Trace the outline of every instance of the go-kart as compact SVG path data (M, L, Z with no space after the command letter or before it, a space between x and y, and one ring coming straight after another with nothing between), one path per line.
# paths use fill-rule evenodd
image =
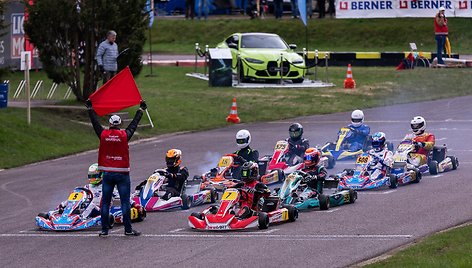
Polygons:
M307 179L315 179L311 176L303 171L295 171L287 176L282 187L278 190L278 194L283 204L291 204L300 210L305 210L318 207L322 210L328 210L332 206L337 206L348 203L354 203L357 198L357 192L352 189L344 189L339 191L335 190L331 195L326 195L308 187L306 183ZM328 186L334 185L337 188L339 180L333 178L329 178L324 181L318 181L323 187L332 188Z
M94 197L91 191L82 187L76 187L70 194L67 200L65 207L60 206L56 210L38 214L35 219L36 225L42 229L58 231L67 231L87 229L93 227L102 225L101 224L100 208L95 206L92 201ZM112 227L115 222L115 218L113 214L109 214L110 227Z
M88 189L84 187L77 187L72 191L64 205L59 205L57 209L46 213L39 213L35 220L37 226L43 229L61 231L68 231L85 229L101 225L100 207L96 206L93 201L95 199L101 199L100 195L95 195ZM119 198L113 198L110 210L109 221L112 228L115 223L122 223L122 212L120 200ZM132 203L130 212L132 222L138 222L143 221L146 217L146 212L144 208L138 204Z
M328 158L326 168L331 169L335 166L337 160L349 159L356 158L363 153L369 150L371 145L371 136L369 135L367 139L366 139L362 148L356 151L351 151L350 148L351 144L348 142L352 135L354 135L351 129L347 127L342 127L338 133L337 141L333 143L328 141L321 149L322 155ZM387 141L387 145L390 150L393 150L393 144Z
M293 156L289 154L289 143L286 141L278 141L275 146L273 156L267 155L265 156L258 161L261 177L261 181L265 184L271 184L280 182L284 181L285 175L289 174L297 170L301 170L304 166L303 159L297 156Z
M144 207L148 211L161 211L173 209L175 208L188 209L192 206L200 205L206 203L214 203L219 198L215 189L205 189L191 195L186 195L187 180L182 187L180 195L171 197L167 201L163 197L166 192L166 177L167 171L163 169L154 170L154 173L150 175L148 179L136 187L136 192L133 194L132 199L135 203L139 204ZM199 180L195 182L201 183Z
M416 168L422 173L428 172L432 175L448 171L457 169L459 162L456 156L447 156L447 145L439 146L434 146L430 152L427 159L427 163L421 163L421 159L416 159L412 154L415 150L415 146L414 142L410 139L404 139L399 145L397 151L401 149L404 155L408 156L407 157L410 168Z
M194 176L194 180L202 180L201 189L209 188L213 188L219 191L224 191L228 187L235 185L234 181L240 177L233 173L234 171L238 172L237 171L241 164L237 160L238 155L234 154L227 154L222 156L218 163L217 167L212 169L205 173L200 176L196 175Z
M367 153L363 153L356 159L355 169L346 169L341 173L335 176L340 179L338 187L339 190L350 188L357 190L363 190L379 188L385 186L393 189L398 187L398 181L396 176L390 176L387 169L378 168L378 161L373 157Z
M248 190L243 188L242 189L228 188L223 194L219 206L214 205L200 212L193 212L188 218L188 223L190 227L194 229L218 231L223 230L235 230L257 227L260 229L267 229L270 223L285 222L285 221L294 222L298 217L298 210L292 205L285 205L280 207L280 201L278 197L271 196L266 192L261 195L266 196L259 199L257 210L250 210L251 213L245 217L238 216L240 211L239 201L248 198Z

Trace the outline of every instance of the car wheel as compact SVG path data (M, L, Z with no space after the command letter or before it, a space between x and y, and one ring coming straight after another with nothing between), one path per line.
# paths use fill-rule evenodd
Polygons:
M190 215L198 219L203 220L204 220L204 216L203 213L198 212L194 212Z
M215 203L218 199L219 197L217 191L215 189L211 189L211 194L210 192L211 198L211 203Z
M447 156L451 159L452 165L452 169L455 170L456 170L459 165L458 159L454 156Z
M355 202L357 198L357 191L353 190L354 189L349 189L349 203L355 203Z
M301 78L293 79L292 80L293 83L303 83L304 79L302 76Z
M394 189L398 187L398 180L396 176L391 174L389 177L389 180L390 184L389 188Z
M329 196L321 194L319 197L319 200L320 210L328 210L330 206L330 203Z
M335 167L336 161L332 155L327 155L328 163L327 169L331 169Z
M261 229L267 229L269 226L269 218L268 214L264 212L260 212L258 216L258 228Z
M434 175L438 174L439 170L438 163L436 160L432 160L428 165L429 169L429 173L432 175Z
M288 220L289 222L293 222L297 220L298 218L298 210L295 206L291 205L286 205L285 208L287 208L288 212Z
M190 197L185 194L184 193L181 197L182 201L182 206L180 207L184 210L186 210L190 208L191 206L191 202Z

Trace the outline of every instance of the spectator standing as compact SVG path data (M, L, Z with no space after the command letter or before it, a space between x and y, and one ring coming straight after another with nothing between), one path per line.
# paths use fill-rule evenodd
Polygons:
M444 50L446 37L448 36L448 30L447 19L445 16L445 9L442 5L435 17L434 23L435 33L435 37L437 44L437 63L440 64L444 64L444 62L442 58L442 51Z
M307 14L310 19L312 18L313 10L313 0L306 0L306 8Z
M102 230L99 236L104 237L108 236L108 231L110 227L109 216L110 205L114 189L116 185L120 196L123 218L123 222L125 229L125 235L132 236L140 236L140 232L132 229L130 212L131 208L130 199L130 174L129 147L128 142L133 135L143 114L147 107L146 103L142 100L140 106L133 119L125 130L120 130L121 122L121 118L117 115L112 115L109 120L110 125L109 129L103 129L92 107L92 102L88 99L86 104L91 122L96 133L100 140L98 155L98 162L99 168L103 172L103 180L101 205L101 216Z
M191 18L193 20L195 16L195 0L186 0L185 3L185 18L187 19Z
M325 16L325 0L319 0L317 1L318 5L319 14L318 18L324 18Z
M208 19L209 9L209 1L211 0L199 0L198 5L198 19L200 20L202 16L202 11L205 19L206 20Z
M274 14L276 19L281 19L283 14L283 0L275 0L273 1L274 5Z
M112 30L107 32L106 40L102 41L97 50L96 58L100 72L102 73L103 79L103 85L116 74L118 66L117 63L117 59L119 55L118 51L118 47L116 43L116 32Z
M334 17L335 15L335 11L336 9L335 4L335 0L329 0L329 3L328 12L331 17Z
M299 13L298 6L298 1L296 0L291 0L291 4L292 18L294 19L298 18Z

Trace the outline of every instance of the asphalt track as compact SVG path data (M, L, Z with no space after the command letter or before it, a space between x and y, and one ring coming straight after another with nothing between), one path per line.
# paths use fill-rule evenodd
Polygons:
M109 238L99 238L96 231L56 233L40 231L35 228L34 219L37 213L54 208L76 186L85 184L88 165L96 160L96 151L86 153L12 169L0 171L0 267L88 266L121 267L131 266L184 267L340 267L354 264L435 232L472 219L470 171L472 162L472 145L469 140L472 129L472 96L458 98L377 108L365 110L367 122L373 131L383 130L395 144L409 131L409 122L413 115L422 115L428 120L427 129L435 134L439 143L447 143L450 154L456 155L461 163L459 170L434 176L425 176L419 184L403 186L395 190L387 189L360 193L357 203L322 212L318 210L301 213L297 222L270 226L267 231L251 230L240 232L225 232L213 233L192 231L187 224L187 217L193 211L199 211L205 207L196 207L189 210L158 213L150 213L144 222L133 225L144 234L140 237L124 237L122 226L116 226ZM338 128L348 121L349 113L303 117L291 120L254 124L242 124L203 132L164 136L148 141L136 143L131 146L132 172L132 183L133 187L153 170L163 165L165 150L176 146L184 151L184 164L188 166L192 176L216 165L217 156L234 150L234 135L239 128L246 128L251 131L253 139L252 145L263 154L271 153L275 142L286 137L289 124L297 120L305 126L305 137L309 138L312 145L321 145L335 137ZM339 162L335 170L352 166L352 162Z

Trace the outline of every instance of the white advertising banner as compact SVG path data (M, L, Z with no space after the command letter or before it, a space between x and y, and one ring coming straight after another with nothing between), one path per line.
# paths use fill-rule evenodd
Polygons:
M472 0L373 0L369 1L363 0L338 0L336 6L336 18L384 18L407 17L434 17L442 5L446 10L446 17L472 17Z

